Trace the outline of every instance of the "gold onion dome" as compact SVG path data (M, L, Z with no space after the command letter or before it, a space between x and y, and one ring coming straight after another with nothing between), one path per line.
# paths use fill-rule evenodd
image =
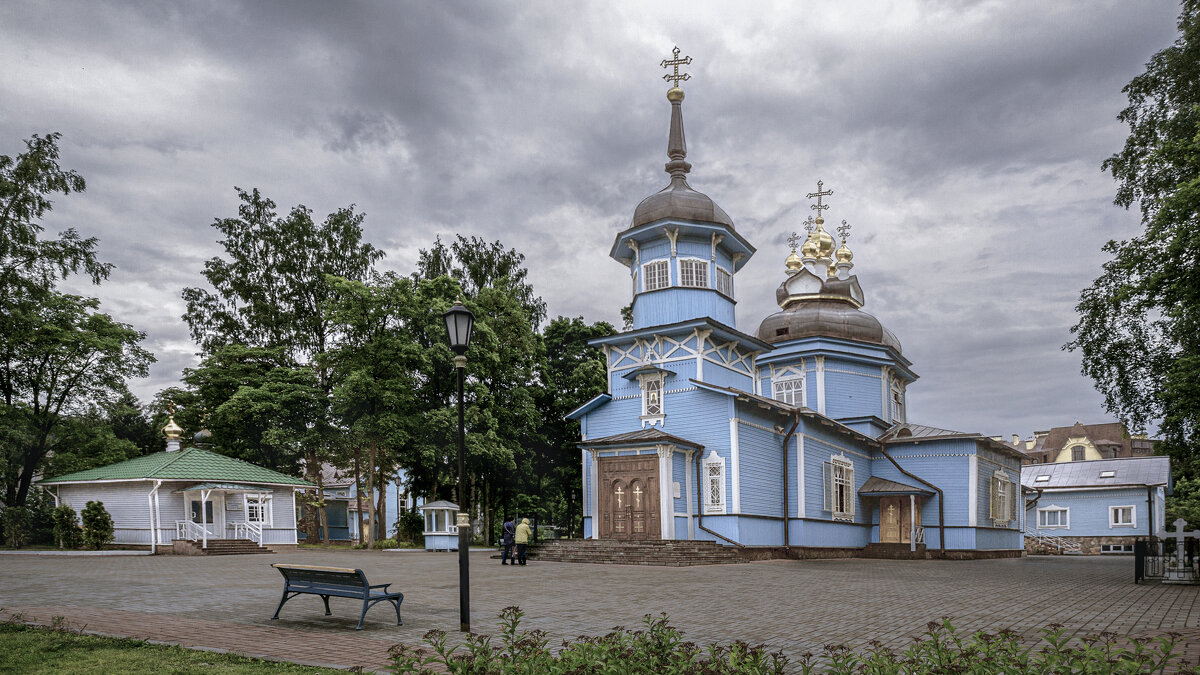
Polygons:
M843 240L841 246L836 250L835 255L837 262L842 263L847 263L853 260L853 254L846 244L846 240Z
M786 259L785 263L786 269L790 272L796 272L803 268L803 258L800 256L793 250Z
M162 430L165 436L169 440L181 440L184 429L177 424L174 419L173 414L169 416L169 420L167 424Z
M809 237L801 247L801 252L804 258L810 258L814 259L819 257L819 251L820 247L814 236L815 233L809 235Z
M834 250L835 241L829 233L823 230L822 226L824 221L819 215L815 222L816 227L811 236L809 241L814 241L818 248L818 257L823 258L830 258Z

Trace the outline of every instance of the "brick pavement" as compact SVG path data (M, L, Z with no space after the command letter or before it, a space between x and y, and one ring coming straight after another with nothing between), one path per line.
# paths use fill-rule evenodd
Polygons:
M644 614L666 612L689 639L702 643L740 639L782 649L794 657L832 642L863 645L873 638L901 648L929 622L949 615L966 630L1012 628L1031 638L1048 623L1062 623L1076 636L1111 631L1130 636L1182 633L1189 659L1200 660L1200 587L1132 584L1132 557L1046 557L977 561L890 561L874 560L772 561L732 565L675 568L535 562L524 568L503 567L483 553L473 553L471 570L473 627L477 632L497 633L496 614L505 606L517 604L527 613L523 628L541 628L557 638L602 634L617 625L636 627ZM435 627L455 635L458 625L458 578L456 554L309 550L269 556L184 557L86 557L0 556L0 607L46 623L56 615L92 631L313 664L383 668L388 646L397 642L419 643L423 633ZM331 599L334 616L325 618L319 598L302 596L286 604L279 621L269 621L283 584L270 561L362 568L374 583L392 582L405 594L403 627L390 623L388 606L372 608L361 632L353 631L358 612L354 601Z

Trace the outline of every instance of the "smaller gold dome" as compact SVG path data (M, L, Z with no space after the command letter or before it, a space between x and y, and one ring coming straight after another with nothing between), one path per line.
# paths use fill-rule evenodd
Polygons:
M846 244L844 239L841 245L835 253L837 262L842 263L847 263L851 262L853 258L853 254Z
M793 251L787 258L785 262L785 266L789 272L793 272L798 271L803 268L803 259Z
M667 93L667 99L672 102L681 102L684 98L684 91L678 87L671 87Z
M816 259L819 255L819 245L810 233L809 237L801 247L801 253L804 259Z
M817 247L817 257L824 259L830 258L834 250L834 238L822 228L823 218L819 217L816 220L816 227L810 235L809 242L813 242Z
M163 433L168 440L181 440L184 429L177 424L174 419L172 413L167 424L163 429Z

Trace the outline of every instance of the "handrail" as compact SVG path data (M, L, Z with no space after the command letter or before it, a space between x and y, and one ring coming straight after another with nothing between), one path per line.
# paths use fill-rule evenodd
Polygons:
M1027 527L1023 532L1025 536L1034 539L1035 543L1046 545L1053 546L1061 552L1081 553L1081 548L1078 542L1074 542L1057 535L1046 533L1039 529L1031 529Z
M205 534L211 537L215 537L214 533L201 525L190 520L176 520L176 538L195 541L203 539Z
M263 537L263 528L261 524L247 521L245 522L239 522L229 523L228 527L232 528L234 538L243 538L256 542L260 547L264 546Z

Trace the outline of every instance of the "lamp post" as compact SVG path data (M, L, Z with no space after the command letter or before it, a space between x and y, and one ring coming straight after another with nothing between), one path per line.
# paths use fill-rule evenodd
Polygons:
M469 346L473 329L474 315L462 305L460 300L443 315L446 325L451 348L455 353L454 363L457 371L458 409L458 470L457 487L459 509L457 519L460 589L460 632L470 632L469 595L469 547L471 539L468 497L466 488L465 461L464 382L464 373L466 362L465 353Z

